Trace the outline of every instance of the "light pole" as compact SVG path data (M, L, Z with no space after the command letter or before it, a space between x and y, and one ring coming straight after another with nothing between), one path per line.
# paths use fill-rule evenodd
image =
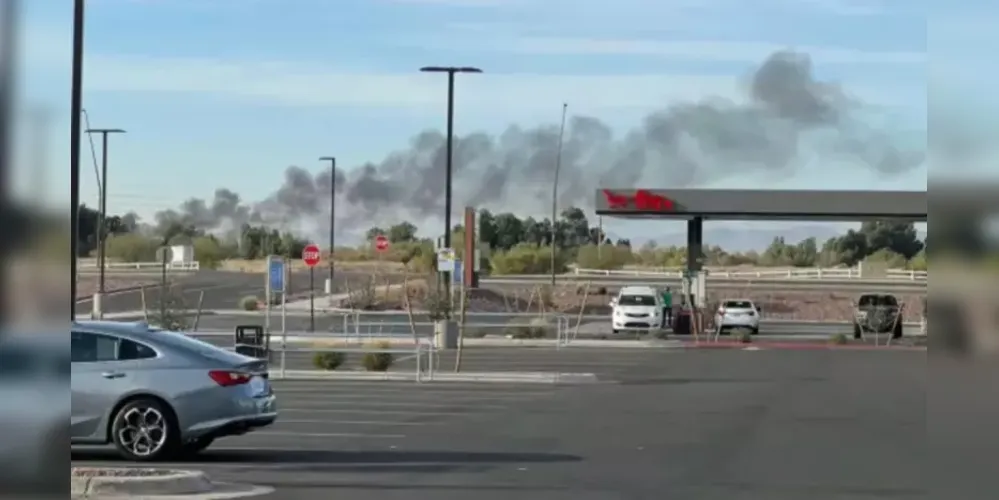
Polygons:
M332 156L319 157L319 161L329 161L331 166L331 184L330 219L329 242L329 283L327 293L332 294L334 290L334 262L333 258L335 246L335 210L336 188L336 158Z
M70 163L71 245L71 302L70 309L71 321L75 321L78 262L79 229L80 171L80 156L83 68L85 0L74 0L72 55L70 133Z
M99 284L97 297L93 299L93 307L99 320L102 316L102 299L105 293L106 242L107 238L106 230L108 181L108 134L124 134L126 132L121 129L104 128L106 129L86 129L87 135L98 134L102 135L102 162L100 202L100 213L97 234L99 241L98 255L99 275Z
M473 67L460 67L429 66L420 68L420 72L447 73L448 77L447 112L446 157L445 202L445 218L444 247L451 248L452 179L453 175L452 165L453 157L453 126L454 104L454 86L456 73L482 73L481 69ZM450 296L447 292L451 282L450 273L443 273L447 284L444 288L446 303L450 303Z
M554 288L556 284L556 249L557 219L557 206L558 184L561 162L565 124L568 103L563 103L560 128L559 132L554 175L552 199L551 228L550 259L551 286Z

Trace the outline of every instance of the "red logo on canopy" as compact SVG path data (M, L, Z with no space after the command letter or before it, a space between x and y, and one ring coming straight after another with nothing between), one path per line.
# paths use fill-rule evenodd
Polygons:
M633 194L616 194L609 190L601 190L604 196L609 209L614 210L626 210L631 209L643 211L647 211L666 212L675 210L675 203L670 199L660 195L655 194L647 190L638 190Z

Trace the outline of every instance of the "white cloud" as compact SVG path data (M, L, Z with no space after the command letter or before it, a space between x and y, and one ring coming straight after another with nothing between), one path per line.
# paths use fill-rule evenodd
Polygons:
M661 57L681 61L742 62L758 63L774 52L785 49L792 49L809 54L819 64L923 64L926 59L925 54L920 52L887 52L867 51L845 48L785 45L763 42L689 41L665 41L630 39L567 38L562 37L521 37L516 39L489 41L482 45L482 49L530 54L557 55L595 54L604 55L635 55Z
M791 6L798 4L820 11L841 16L868 16L880 14L886 11L886 7L881 1L867 0L781 0L782 2Z
M418 73L384 73L347 71L317 63L299 62L233 61L190 58L152 58L94 55L88 57L85 72L85 85L88 91L210 94L225 98L251 99L258 102L294 106L351 106L381 108L413 108L438 109L444 97L445 84L442 76ZM632 75L534 74L489 73L485 74L461 76L456 101L471 111L491 112L500 109L505 113L524 112L550 108L553 102L570 101L579 112L620 108L651 109L676 100L692 100L710 96L735 97L744 79L738 77L664 73ZM905 89L852 89L861 99L886 104L898 104Z

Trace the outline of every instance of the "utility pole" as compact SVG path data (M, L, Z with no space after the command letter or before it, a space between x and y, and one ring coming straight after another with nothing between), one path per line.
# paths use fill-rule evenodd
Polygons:
M74 5L73 28L71 92L70 133L70 191L71 219L71 287L70 308L71 322L76 320L76 297L78 274L79 230L80 170L80 152L81 128L83 71L85 0L75 0Z
M554 175L552 198L551 227L550 260L551 285L553 289L556 284L556 245L557 223L557 207L558 185L561 163L562 152L567 109L567 103L563 103L560 128L559 132Z
M331 166L330 219L329 242L329 252L328 263L329 267L328 284L326 293L332 295L334 291L334 262L335 240L335 216L336 194L336 158L332 156L319 157L319 161L329 161Z
M102 157L100 211L97 234L99 241L98 250L99 284L98 291L93 300L93 308L96 319L103 319L102 299L106 292L105 282L106 268L107 213L108 174L108 134L125 134L123 129L87 129L86 134L100 134L102 138Z

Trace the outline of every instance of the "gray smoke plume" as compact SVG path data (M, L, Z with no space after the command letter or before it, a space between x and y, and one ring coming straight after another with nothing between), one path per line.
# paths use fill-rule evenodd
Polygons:
M570 119L564 140L559 181L560 205L590 206L595 188L649 186L694 187L739 174L792 176L804 162L854 162L885 174L898 174L919 166L924 160L924 150L902 150L890 134L866 127L860 118L864 105L846 96L837 85L815 80L809 56L784 50L771 55L750 75L744 100L737 102L719 99L677 103L648 115L640 126L617 139L609 127L596 118L579 116ZM548 213L560 132L554 125L532 128L510 127L497 138L479 132L454 139L454 208L456 216L465 205L537 215ZM407 149L392 153L380 164L369 163L354 169L336 171L338 231L350 232L376 224L407 220L415 222L441 218L444 204L445 136L436 130L419 133ZM181 219L205 230L220 230L248 222L263 223L312 234L327 234L332 172L313 173L298 167L287 168L283 185L263 202L245 205L235 193L219 188L211 202L193 198L176 210L157 214L157 224Z

